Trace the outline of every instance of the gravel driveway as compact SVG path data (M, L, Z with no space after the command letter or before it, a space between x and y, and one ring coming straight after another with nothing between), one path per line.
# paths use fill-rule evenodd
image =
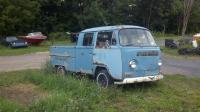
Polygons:
M41 68L44 63L45 65L45 63L49 58L49 53L47 52L39 52L37 53L29 54L17 56L0 56L0 72L3 71L12 71L16 70L31 69L37 69Z
M169 57L163 56L163 60L162 58L163 64L162 69L161 69L164 74L180 74L190 76L200 76L200 60L192 59L177 59Z
M41 68L41 67L49 58L49 53L47 52L42 52L40 53L36 53L24 55L18 56L0 56L0 72L3 71L24 70L22 69L36 69ZM200 76L200 60L179 59L170 58L170 57L163 56L163 64L162 69L161 71L165 74L179 74L193 76Z

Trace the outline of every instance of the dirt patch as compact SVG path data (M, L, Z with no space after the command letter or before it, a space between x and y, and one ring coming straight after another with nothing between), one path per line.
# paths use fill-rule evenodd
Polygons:
M28 105L32 104L33 101L39 99L39 98L47 96L47 93L40 90L36 85L30 84L16 84L18 85L14 85L9 87L0 87L0 96L7 99L12 100L16 102L18 102L23 105Z

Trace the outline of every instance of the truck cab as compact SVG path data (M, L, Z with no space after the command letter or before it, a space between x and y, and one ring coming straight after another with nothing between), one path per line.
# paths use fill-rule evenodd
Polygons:
M74 46L52 46L50 50L51 60L52 65L57 68L57 71L62 71L62 73L68 71L76 73L81 73L91 75L95 77L98 85L105 87L109 86L111 84L123 84L144 82L155 81L159 80L163 78L163 76L160 72L160 68L162 64L161 59L161 55L160 48L156 44L149 30L143 27L126 25L119 26L107 26L87 29L80 32L78 38L77 44Z

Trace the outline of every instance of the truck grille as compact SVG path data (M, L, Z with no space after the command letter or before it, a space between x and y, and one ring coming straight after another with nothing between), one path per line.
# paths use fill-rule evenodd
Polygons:
M143 51L141 52L137 52L137 56L158 56L159 54L159 52L157 51Z

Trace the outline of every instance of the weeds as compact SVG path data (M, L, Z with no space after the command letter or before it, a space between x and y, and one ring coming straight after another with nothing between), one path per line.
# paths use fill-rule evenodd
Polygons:
M15 102L6 100L7 99L0 98L0 112L22 112L26 110L27 109L23 107Z
M87 111L87 112L94 111L102 112L129 111L200 111L200 95L199 97L200 91L198 88L200 85L200 78L189 78L182 76L177 75L173 76L166 76L164 80L158 82L152 83L147 83L133 84L121 86L114 86L107 89L104 89L97 87L93 80L89 80L86 78L77 79L72 76L62 77L55 75L50 72L46 72L39 70L29 70L25 71L14 72L4 73L0 73L0 87L7 86L11 86L18 83L30 83L36 86L42 90L48 93L45 97L35 99L29 107L20 108L21 106L11 104L7 104L11 109L14 108L36 112L53 112L80 111L80 112ZM8 102L1 99L0 98L0 102ZM1 110L7 110L4 108L0 107Z
M44 73L45 74L55 74L56 72L55 68L48 59L45 64L43 66L42 70Z

